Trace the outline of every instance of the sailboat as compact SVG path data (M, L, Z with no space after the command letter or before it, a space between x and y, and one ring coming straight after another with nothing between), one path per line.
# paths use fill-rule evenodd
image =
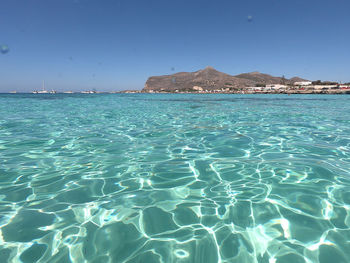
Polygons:
M38 94L43 94L52 93L56 93L56 91L54 90L50 91L50 92L45 89L45 83L43 79L42 86L42 90L36 91L38 90L34 91L33 92L33 93Z
M43 79L42 86L42 90L38 91L36 92L38 93L42 93L40 94L46 93L44 94L49 93L45 88L45 83Z

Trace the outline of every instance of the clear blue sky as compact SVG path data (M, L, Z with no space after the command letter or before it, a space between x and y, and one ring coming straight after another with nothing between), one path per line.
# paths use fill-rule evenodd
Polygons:
M221 71L231 74L256 71L287 77L299 76L314 80L350 81L350 0L344 0L210 0L172 0L17 0L0 0L0 44L6 44L11 49L7 54L0 54L0 92L15 90L22 91L29 91L40 88L42 80L46 81L46 88L60 91L93 89L104 90L142 89L148 76L170 74L179 71L195 71L210 65ZM252 22L247 17L252 15Z

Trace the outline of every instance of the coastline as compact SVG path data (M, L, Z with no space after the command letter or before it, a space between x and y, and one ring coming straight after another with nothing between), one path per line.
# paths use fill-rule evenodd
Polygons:
M294 95L298 94L305 95L350 95L350 90L346 90L324 91L301 91L279 92L223 92L172 92L160 91L152 92L148 92L137 90L133 91L123 91L103 92L99 92L93 93L94 95L105 94L230 94L253 95L259 95L257 94L265 95L272 94L279 95L277 94L284 95ZM17 93L9 92L1 92L0 94L15 95L13 96L24 94L42 95L46 96L57 95L88 95L86 96L92 95L88 93L76 92L69 93L63 92L50 93L42 94L38 94L30 92L15 92Z
M138 94L253 94L282 94L286 95L299 94L303 94L308 95L313 94L318 95L316 94L331 95L345 95L350 94L350 90L332 90L310 91L298 90L295 90L291 91L283 92L277 91L273 91L267 92L269 91L259 92L244 91L238 92L227 92L223 91L217 92L178 92L156 91L151 92L143 91L123 91L117 93Z

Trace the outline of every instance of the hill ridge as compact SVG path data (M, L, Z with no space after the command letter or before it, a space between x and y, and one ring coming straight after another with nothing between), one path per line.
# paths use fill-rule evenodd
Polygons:
M155 76L149 77L146 82L143 92L160 91L168 92L181 91L186 91L205 90L209 91L216 90L239 90L244 88L264 84L262 85L275 84L292 84L297 81L305 81L307 80L297 77L289 79L282 77L277 77L256 71L248 73L244 73L236 75L232 75L218 71L214 67L208 66L203 69L193 72L180 72L169 75Z

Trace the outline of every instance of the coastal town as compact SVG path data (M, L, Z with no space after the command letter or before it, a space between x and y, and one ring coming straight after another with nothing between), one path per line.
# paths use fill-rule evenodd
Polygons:
M247 87L235 89L225 87L221 88L213 89L205 89L199 86L194 86L192 91L188 91L175 90L171 92L163 90L149 90L145 93L215 93L238 94L350 94L350 83L343 84L335 83L322 83L307 81L305 82L296 82L293 84L288 85L278 84L272 84L260 85L251 87ZM140 93L145 91L133 91L125 91L125 93Z

